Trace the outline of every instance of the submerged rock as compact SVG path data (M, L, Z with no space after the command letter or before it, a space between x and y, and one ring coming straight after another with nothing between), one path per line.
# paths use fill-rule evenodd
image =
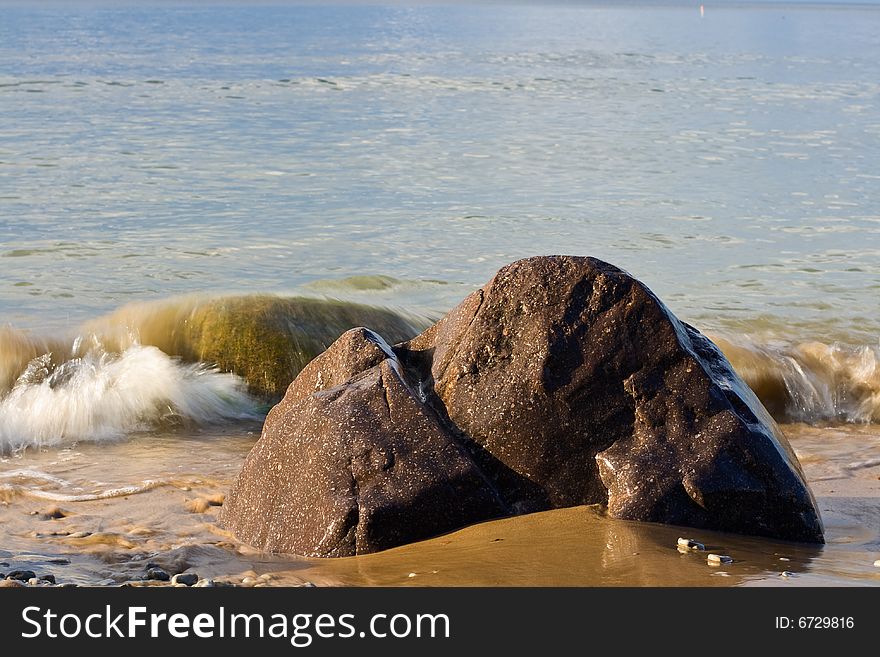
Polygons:
M243 540L265 549L319 556L345 556L384 549L499 516L585 504L603 503L612 517L668 523L802 541L822 542L822 525L794 453L772 419L715 346L693 328L677 319L644 285L616 267L592 258L542 257L514 262L424 333L392 348L372 330L349 331L303 370L267 418L262 437L248 457L222 511L222 521Z
M144 580L167 581L171 580L169 574L161 568L157 567L150 567L146 572L144 576Z

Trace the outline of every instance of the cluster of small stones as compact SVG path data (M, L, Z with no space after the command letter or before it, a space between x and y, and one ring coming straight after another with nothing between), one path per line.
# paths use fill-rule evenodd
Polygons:
M144 568L143 574L137 578L122 583L110 578L96 582L97 586L112 586L135 587L164 586L191 588L216 587L264 587L271 586L276 577L270 573L258 574L252 571L248 571L237 577L220 579L204 578L193 572L182 572L171 575L167 570L155 563L148 563ZM81 586L74 583L58 583L52 573L37 574L34 570L18 568L5 572L0 572L0 588L27 587L51 587L64 588ZM56 564L63 565L70 563L68 559L58 558L49 561ZM313 582L303 582L299 587L315 587ZM0 567L9 568L10 562L0 562Z
M36 586L58 586L54 575L50 573L42 574L38 576L33 570L25 569L16 569L6 573L0 572L0 587L8 588L13 587ZM0 564L4 567L9 567L8 563L4 562Z
M678 537L676 548L681 554L687 554L695 552L705 553L707 550L705 544L691 538ZM715 567L735 563L734 558L730 556L716 553L709 553L706 555L707 561L707 565ZM796 577L795 573L786 570L779 573L779 577L788 578ZM788 562L791 560L786 557L779 557L779 562ZM880 559L873 564L880 567ZM716 574L727 575L723 571Z
M182 573L171 576L165 571L151 563L142 579L126 582L121 586L130 587L159 586L165 585L176 587L184 587L199 588L228 587L255 588L271 586L275 577L268 573L258 575L252 571L233 579L220 579L202 578L194 573ZM298 586L305 587L315 587L314 583L304 582Z

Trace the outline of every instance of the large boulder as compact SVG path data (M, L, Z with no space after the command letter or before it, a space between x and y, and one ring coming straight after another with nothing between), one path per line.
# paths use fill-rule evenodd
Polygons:
M264 549L334 557L375 551L493 517L584 504L603 503L612 517L669 523L807 542L823 541L821 520L794 453L770 416L711 341L673 315L644 285L616 267L592 258L540 257L514 262L424 333L392 348L371 331L350 331L302 371L267 420L264 430L227 499L222 519L240 538Z
M268 415L262 437L247 458L233 491L224 503L223 520L242 540L267 550L322 557L345 556L381 550L428 537L507 513L492 487L461 445L449 434L406 381L396 358L379 337L364 328L349 331L299 375L283 401Z

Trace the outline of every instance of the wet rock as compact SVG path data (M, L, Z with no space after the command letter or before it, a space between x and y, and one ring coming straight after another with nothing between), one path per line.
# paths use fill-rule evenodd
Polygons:
M375 551L425 538L472 523L508 514L482 472L405 378L392 349L370 331L359 329L347 332L297 378L284 401L268 415L261 440L250 453L222 511L223 522L247 542L272 551L293 552L309 556L345 556ZM364 367L369 367L343 385L330 387Z
M63 510L56 506L50 508L46 510L41 514L41 518L47 520L58 519L66 518L69 514Z
M733 562L733 558L729 556L711 553L707 555L707 562L709 565L713 565L728 564Z
M793 452L772 419L715 346L693 328L678 320L643 284L613 266L591 258L530 258L503 268L494 279L425 333L399 348L442 404L438 407L469 438L492 456L486 468L513 508L530 509L605 502L611 517L676 524L807 541L823 540L818 511Z
M678 538L677 543L678 548L682 549L685 551L705 551L705 545L699 542L692 539L684 538Z
M148 569L144 577L146 580L163 581L169 581L170 577L168 573L164 570L158 567L154 567Z
M181 584L187 586L192 586L196 584L199 580L198 574L193 573L181 573L173 576L170 580L172 584Z
M423 334L392 348L377 334L365 329L350 330L302 370L266 421L262 437L247 458L221 513L221 521L243 540L264 549L316 556L343 556L381 550L494 517L585 504L605 504L610 516L811 542L823 542L820 516L794 453L772 419L715 346L692 327L678 320L644 285L616 267L591 258L538 257L512 263Z
M76 539L85 538L91 536L93 532L85 531L76 531L78 532L71 533L67 535L67 538L72 539Z
M6 574L6 580L15 580L19 581L26 582L31 579L36 577L34 571L30 570L14 570Z
M56 577L52 574L45 574L38 577L38 579L42 582L50 584L56 584Z
M192 513L203 513L212 507L221 506L223 505L226 495L222 494L216 494L203 498L198 498L190 500L185 503L185 508Z

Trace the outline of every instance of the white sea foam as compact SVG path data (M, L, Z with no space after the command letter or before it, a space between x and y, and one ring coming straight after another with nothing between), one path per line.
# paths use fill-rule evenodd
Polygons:
M112 439L166 424L184 423L207 424L232 419L255 417L255 403L246 393L243 381L234 375L220 372L203 364L186 364L170 357L155 347L132 345L119 354L93 349L83 356L65 361L53 367L51 355L45 354L32 360L10 390L0 401L0 451L12 451L30 446L49 446L75 441L98 441Z

